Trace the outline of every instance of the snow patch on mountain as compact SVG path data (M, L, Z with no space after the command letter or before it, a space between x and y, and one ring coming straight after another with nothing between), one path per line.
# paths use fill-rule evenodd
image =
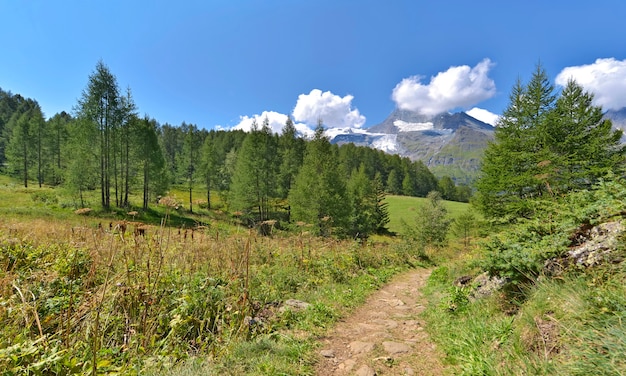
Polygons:
M369 134L366 129L356 128L351 128L347 127L349 128L329 128L325 129L324 134L331 140L333 140L336 136L340 135L353 134Z
M433 122L415 123L408 122L401 120L396 120L392 123L399 129L400 132L422 131L426 130L430 130L434 128Z
M395 134L382 134L372 142L372 147L385 152L393 154L398 152L397 135Z

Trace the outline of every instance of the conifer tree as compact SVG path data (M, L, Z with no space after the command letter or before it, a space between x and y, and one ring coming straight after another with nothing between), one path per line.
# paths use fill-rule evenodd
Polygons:
M329 235L332 227L337 227L343 229L347 228L351 208L346 199L346 179L336 167L337 156L327 137L324 136L324 129L320 120L316 128L314 139L308 142L302 166L296 178L294 186L289 194L288 200L292 210L293 220L309 223L314 225L317 233L323 235Z
M29 173L31 169L36 168L36 176L40 186L42 183L42 145L43 129L45 122L39 105L36 101L28 99L21 103L8 122L5 132L9 135L6 153L7 161L10 171L17 175L21 176L25 187L28 187Z
M585 189L590 187L610 171L618 171L622 169L624 147L620 145L622 130L613 130L611 121L605 118L601 107L593 105L593 94L587 92L578 84L571 79L564 88L549 119L542 131L545 136L551 157L546 166L547 171L542 178L547 184L551 183L551 189L557 192L567 191L573 189Z
M136 126L132 127L131 130L134 139L141 140L141 142L136 143L132 153L141 170L142 190L143 199L142 206L144 210L148 209L151 196L158 195L164 193L167 188L168 183L165 160L163 154L158 138L158 125L155 120L144 117L142 120L137 119Z
M556 96L543 68L538 66L529 83L525 86L518 80L511 93L509 104L496 126L494 140L485 151L480 178L476 183L477 193L474 202L486 216L504 218L530 215L530 199L588 187L610 170L622 170L624 159L624 149L618 145L622 132L612 130L610 121L604 119L601 108L592 105L593 96L587 93L573 81L569 82L559 96Z
M374 181L369 180L365 172L365 166L362 162L358 169L353 171L347 183L347 188L351 202L350 233L351 237L366 238L378 229L379 221L377 209L378 209L378 193Z
M61 113L58 113L48 120L47 125L49 129L49 142L48 142L50 157L50 166L49 166L52 184L57 185L62 183L63 175L68 163L67 152L69 125L73 120L71 116L63 110Z
M206 188L207 207L210 211L211 208L211 190L216 189L217 172L218 168L217 162L217 155L214 143L214 133L208 135L203 144L201 151L201 174L204 180Z
M302 164L305 145L303 140L297 136L297 132L292 120L289 116L282 130L282 134L279 138L279 144L281 159L279 174L280 181L279 194L281 198L286 198L293 185L299 169Z
M80 98L75 109L77 117L83 120L77 123L82 126L95 128L97 132L97 138L85 139L78 141L90 145L97 141L97 147L100 167L99 171L102 207L106 209L110 208L111 202L111 187L116 176L116 162L117 138L121 120L121 102L116 78L102 61L99 61L94 72L89 77L89 81ZM70 137L83 136L92 132L77 132L76 135Z
M276 197L276 183L278 168L277 154L278 150L276 142L269 126L269 122L266 118L260 130L254 122L250 132L246 137L237 156L237 161L233 177L231 189L231 201L234 209L246 212L256 211L256 220L264 221L270 218L270 200Z

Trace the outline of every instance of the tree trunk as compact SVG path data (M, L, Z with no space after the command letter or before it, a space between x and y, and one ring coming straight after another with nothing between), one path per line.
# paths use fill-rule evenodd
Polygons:
M192 195L192 182L190 179L189 188L189 207L190 213L193 213Z
M148 195L149 191L148 192L149 174L149 165L148 160L144 161L144 169L143 190L143 209L146 210L148 209L148 203L149 199Z
M27 147L26 140L24 140L23 145L23 149L24 175L24 187L27 188L28 186L28 164L27 151Z
M129 206L129 153L129 149L128 130L126 130L125 139L126 137L125 144L125 172L124 183L124 196L123 203L124 207L128 208Z
M38 180L39 186L41 189L43 181L42 170L42 130L41 132L42 126L43 125L39 124L38 131Z

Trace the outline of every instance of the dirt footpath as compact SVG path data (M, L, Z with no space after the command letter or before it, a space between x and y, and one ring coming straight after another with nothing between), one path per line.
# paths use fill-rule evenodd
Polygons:
M342 321L323 339L316 374L321 376L332 375L354 375L363 376L386 375L446 375L441 361L441 357L422 325L419 315L424 309L424 302L420 290L430 274L430 269L415 269L398 276L370 297L363 306L357 309L353 314Z

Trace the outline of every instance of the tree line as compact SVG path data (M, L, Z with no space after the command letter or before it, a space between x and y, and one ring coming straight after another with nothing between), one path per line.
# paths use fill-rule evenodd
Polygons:
M188 210L193 213L195 203L203 199L211 210L212 194L217 194L228 209L255 223L277 219L312 223L319 232L326 232L333 228L342 228L353 234L364 234L383 230L385 222L384 194L396 194L425 197L430 191L440 191L445 199L468 201L471 191L469 187L457 187L450 178L437 179L422 162L351 144L334 145L324 135L321 120L312 139L301 138L289 118L280 134L272 133L267 118L260 124L255 123L250 132L200 129L196 125L184 123L178 126L159 123L148 115L140 117L130 89L120 90L116 78L101 60L88 78L88 82L71 113L61 112L46 120L37 101L0 89L0 165L3 172L20 178L26 187L34 180L38 185L59 186L69 189L76 197L78 206L86 205L84 192L99 191L101 205L106 211L112 207L131 208L130 195L141 195L144 210L160 195L164 195L170 186L184 186L188 193ZM192 197L200 186L206 193L206 197Z

